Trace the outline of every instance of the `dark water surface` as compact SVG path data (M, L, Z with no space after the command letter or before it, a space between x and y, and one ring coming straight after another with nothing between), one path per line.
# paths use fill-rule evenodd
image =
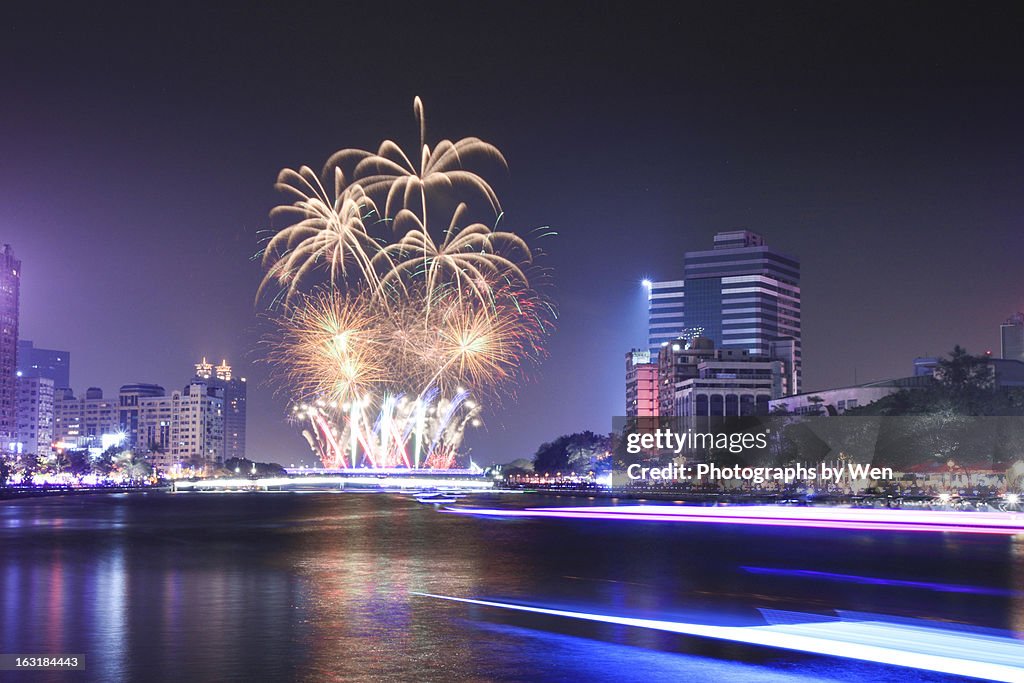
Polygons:
M444 514L402 496L381 494L150 494L42 498L0 503L0 653L83 653L87 672L0 674L0 680L53 681L526 681L739 680L762 681L843 680L951 680L907 669L695 639L639 629L516 613L416 596L413 592L510 601L609 614L742 625L761 623L759 608L821 613L844 609L1024 631L1024 542L1008 538L943 534L910 534L554 519L490 519ZM490 495L466 500L469 505L525 506L589 504L586 499Z

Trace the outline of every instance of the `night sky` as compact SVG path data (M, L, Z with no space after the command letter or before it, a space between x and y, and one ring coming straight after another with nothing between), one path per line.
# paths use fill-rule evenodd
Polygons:
M343 147L375 148L384 137L415 147L414 95L425 100L429 139L480 136L505 152L511 173L494 179L510 228L523 231L548 224L560 234L546 243L561 315L548 359L472 440L474 459L486 463L531 455L539 443L571 430L610 430L610 418L624 411L624 351L646 343L643 278L678 278L685 250L709 248L715 231L747 227L802 260L804 379L807 390L910 374L913 356L946 352L957 342L976 352L998 349L998 323L1024 305L1020 276L1024 203L1024 5L1017 3L721 3L509 3L329 3L321 6L290 2L276 9L139 3L111 9L7 8L0 20L0 241L11 243L23 262L21 338L72 352L72 386L78 393L95 384L113 396L122 383L144 381L180 389L199 357L228 358L249 380L249 457L286 463L312 460L297 431L282 420L288 398L274 394L257 343L261 331L252 299L262 274L254 255L279 196L272 187L279 168L307 164L319 170L329 154Z

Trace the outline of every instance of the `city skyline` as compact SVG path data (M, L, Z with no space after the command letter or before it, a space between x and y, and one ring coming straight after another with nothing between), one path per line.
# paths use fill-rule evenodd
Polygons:
M759 7L700 9L654 29L596 13L581 18L589 38L559 33L569 16L528 11L501 20L537 27L537 40L561 46L558 73L529 44L511 42L484 12L467 7L428 21L464 35L480 56L469 66L453 57L402 72L408 54L398 45L373 76L351 70L336 77L358 93L392 75L370 104L332 93L319 101L290 68L258 53L267 33L283 48L323 43L315 27L273 29L280 18L267 9L241 20L241 36L221 46L216 29L235 17L205 9L208 28L195 29L196 55L170 49L187 26L168 16L164 38L145 29L145 12L110 18L103 42L90 39L101 18L57 17L55 30L64 41L36 40L29 8L4 51L8 62L24 64L9 85L21 105L0 132L8 160L0 173L0 231L23 264L20 338L71 352L73 389L147 381L176 388L178 370L205 354L233 359L254 384L249 395L251 458L286 462L309 454L297 430L285 422L287 399L274 397L257 345L264 328L251 304L262 274L254 260L269 209L281 200L271 187L280 167L317 162L344 144L371 145L394 129L412 138L411 96L421 94L431 111L430 138L478 135L505 151L512 171L501 182L507 220L522 230L547 225L560 234L547 243L561 316L548 359L515 397L484 416L488 429L470 436L474 456L488 462L524 457L558 434L584 429L607 431L622 407L622 353L645 343L646 299L641 280L682 277L682 254L704 249L715 232L749 228L802 259L804 391L908 374L913 357L946 353L957 342L977 353L999 349L998 325L1023 306L1014 271L1021 201L1017 156L1022 134L1013 120L1022 77L1012 69L1018 15L989 8L964 17L949 8L924 14L921 6L890 15L886 26L875 26L871 8L845 8L841 19L807 9L797 27ZM808 29L846 23L852 33L828 45ZM741 28L732 44L701 39L703 27ZM623 43L606 55L595 37L621 34ZM252 61L251 76L238 77L230 65ZM729 82L752 85L740 95L720 85ZM948 95L956 86L970 91L970 99ZM399 34L412 36L412 15ZM62 182L48 184L55 167Z

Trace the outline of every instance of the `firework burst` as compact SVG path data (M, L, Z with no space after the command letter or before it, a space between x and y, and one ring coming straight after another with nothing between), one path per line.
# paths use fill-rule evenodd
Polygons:
M325 167L331 192L309 167L282 171L276 187L293 199L271 213L293 221L270 239L262 253L266 273L258 297L271 286L279 289L274 301L283 303L267 356L280 382L296 399L292 417L307 424L302 435L328 466L449 467L455 462L466 427L481 424L481 397L501 398L541 356L555 316L553 305L530 286L527 272L535 256L521 236L466 220L469 204L460 201L435 236L426 215L432 193L464 191L500 212L497 195L484 177L464 166L488 159L506 163L498 149L476 138L440 142L433 150L426 144L422 103L413 103L420 130L418 166L392 141L383 142L376 153L345 149L332 156ZM312 287L313 274L325 270L329 277ZM386 209L381 217L377 208L382 198Z

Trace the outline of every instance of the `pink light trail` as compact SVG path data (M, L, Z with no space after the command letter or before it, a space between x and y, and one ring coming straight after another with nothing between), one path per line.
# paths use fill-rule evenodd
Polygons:
M758 506L712 507L683 507L660 505L637 505L629 506L546 508L530 508L518 510L451 508L444 512L481 516L504 517L588 519L680 523L703 523L883 531L945 532L1009 535L1024 533L1024 515L1017 513L1001 513L843 508L809 508Z

